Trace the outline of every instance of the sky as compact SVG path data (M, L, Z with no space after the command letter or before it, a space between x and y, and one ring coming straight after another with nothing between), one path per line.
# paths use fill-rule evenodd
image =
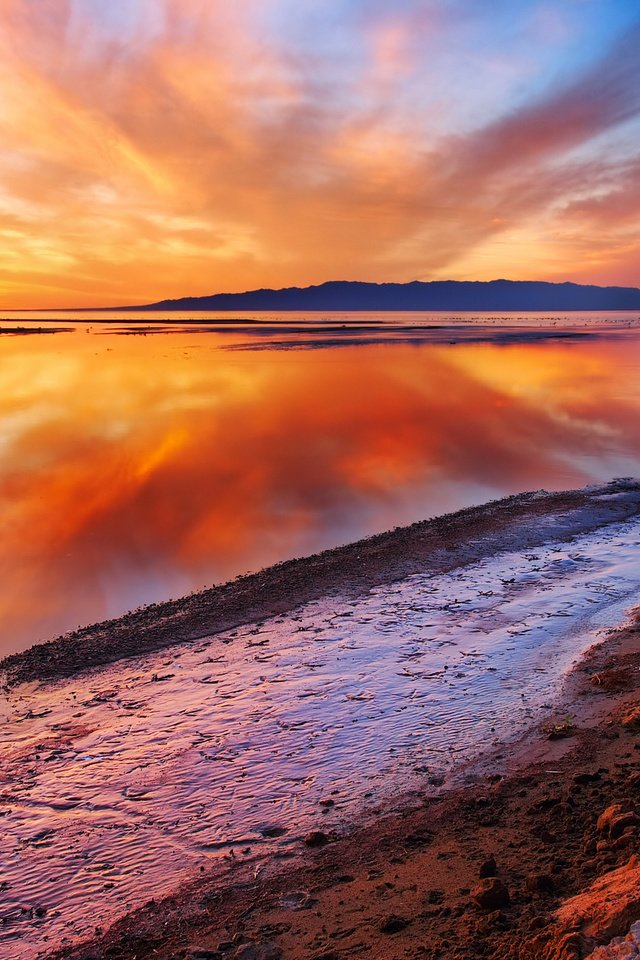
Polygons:
M318 283L334 279L381 281L512 278L640 286L640 7L632 0L237 0L0 0L0 308L125 305L179 296Z

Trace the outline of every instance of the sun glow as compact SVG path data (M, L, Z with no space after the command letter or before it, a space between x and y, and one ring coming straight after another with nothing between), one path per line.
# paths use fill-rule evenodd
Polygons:
M639 75L632 9L622 2L616 16L599 0L577 20L563 7L551 21L529 0L508 23L492 18L493 34L466 0L455 16L433 6L405 0L391 13L382 3L364 17L340 0L325 5L322 14L292 8L290 0L248 3L233 11L223 2L127 0L111 13L91 0L47 0L46 11L23 0L5 0L0 8L0 255L0 288L3 308L120 304L265 286L303 285L341 277L366 280L532 278L637 284L639 176L636 157ZM459 63L473 56L474 83L462 84Z

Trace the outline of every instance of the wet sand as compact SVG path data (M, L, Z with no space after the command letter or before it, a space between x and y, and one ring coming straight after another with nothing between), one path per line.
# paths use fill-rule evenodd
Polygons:
M160 902L152 901L90 945L54 954L58 957L89 960L106 957L206 960L347 960L351 957L471 960L477 956L505 960L573 960L588 956L596 946L624 936L640 915L640 879L637 801L640 778L640 622L640 617L613 633L574 670L557 713L507 752L498 751L468 772L470 785L439 795L426 790L412 809L378 818L347 837L324 844L310 834L304 863L250 877L237 865L235 881L222 885L205 879Z
M133 913L88 947L63 951L64 956L264 958L345 958L369 953L381 957L541 956L566 933L553 911L567 897L630 856L637 842L629 778L637 768L635 725L620 722L638 702L638 625L614 633L574 668L560 694L553 686L598 637L597 626L614 624L637 593L635 556L640 485L623 481L601 488L558 494L526 494L386 534L305 560L293 561L186 600L154 607L7 659L10 698L21 702L27 778L47 797L85 757L72 750L75 738L91 754L88 725L97 726L108 744L109 711L124 710L131 734L149 671L157 707L167 721L170 713L160 702L177 666L188 679L190 657L224 649L262 663L277 654L278 635L301 629L304 644L315 631L313 656L337 643L340 671L356 684L328 707L338 721L344 700L361 726L346 735L347 758L360 757L361 781L371 780L362 725L378 738L380 766L394 728L406 739L390 748L416 760L414 747L432 741L435 733L408 702L386 708L372 660L354 671L359 629L369 658L371 624L381 629L380 678L391 675L386 665L402 621L414 631L397 647L402 669L394 685L424 686L432 716L437 709L433 686L446 682L443 701L450 715L443 742L457 735L470 744L454 756L453 768L436 769L432 757L412 782L395 770L385 792L372 780L368 805L359 812L350 805L356 793L357 766L337 789L319 776L320 793L276 826L273 839L285 833L284 845L255 855L237 843L221 843L222 855L213 868ZM593 821L612 800L622 801L621 816L632 815L615 837L596 831ZM439 664L436 678L431 640L454 647L463 640L458 681ZM19 767L4 794L6 836L21 803ZM33 843L43 871L57 869L55 838L37 835ZM526 671L487 688L484 679L500 668L500 643L507 659ZM27 905L26 926L46 934L48 906ZM172 873L171 855L148 849L148 890L157 867ZM480 865L494 854L498 881L486 880L489 891L478 891ZM209 656L205 683L226 683L220 656ZM91 889L91 916L98 918L112 884ZM199 730L203 721L183 688L174 695ZM199 787L187 767L177 778L195 804ZM556 956L580 956L598 939L589 928L575 952ZM154 797L124 788L128 806ZM301 654L289 646L284 667L293 669ZM480 699L465 720L465 702L480 690ZM283 663L275 660L273 683L281 684ZM482 700L484 688L497 713L492 718ZM73 715L55 714L67 696ZM237 692L237 678L223 697L231 704ZM262 748L278 762L264 729ZM222 767L235 757L215 747ZM78 643L88 640L87 655L78 663ZM619 926L636 918L632 908L616 921ZM336 784L342 754L334 741ZM534 693L552 698L554 713ZM38 710L49 696L51 717ZM427 661L419 644L429 640ZM492 901L484 909L473 895ZM483 735L472 745L476 726ZM37 956L48 955L43 941Z

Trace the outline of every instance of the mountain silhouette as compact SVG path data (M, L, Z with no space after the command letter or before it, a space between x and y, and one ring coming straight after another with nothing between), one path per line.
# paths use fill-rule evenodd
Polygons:
M253 290L242 293L221 293L205 296L170 299L139 306L120 308L130 310L165 310L346 311L511 311L640 310L640 289L629 287L582 285L570 282L514 281L501 279L492 281L441 281L397 283L375 283L348 281L331 281L316 286Z

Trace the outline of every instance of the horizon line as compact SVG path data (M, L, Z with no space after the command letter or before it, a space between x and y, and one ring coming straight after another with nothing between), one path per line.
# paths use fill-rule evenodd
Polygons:
M636 291L640 293L640 286L629 286L617 284L605 284L581 283L571 280L556 281L542 280L523 280L498 277L491 280L459 280L445 279L423 280L416 279L405 281L327 280L313 284L276 287L259 287L237 291L220 291L208 294L188 294L131 304L104 306L32 307L10 308L0 307L0 310L10 313L53 312L77 312L82 311L93 312L135 310L160 304L173 303L182 300L195 300L215 297L240 296L261 293L283 293L289 291L313 290L332 284L358 284L370 286L392 286L405 287L417 284L427 285L436 284L472 284L487 285L499 283L520 284L545 284L551 286L575 286L587 289ZM484 312L466 308L454 308L463 313ZM523 311L516 308L508 308L497 312L511 313ZM404 308L402 312L432 312L427 310ZM360 312L355 308L345 308L343 312ZM621 311L639 309L635 307L617 308ZM391 309L382 309L378 312L398 312ZM569 309L564 312L575 312L575 308ZM307 312L324 312L320 309ZM291 308L277 308L282 311Z

